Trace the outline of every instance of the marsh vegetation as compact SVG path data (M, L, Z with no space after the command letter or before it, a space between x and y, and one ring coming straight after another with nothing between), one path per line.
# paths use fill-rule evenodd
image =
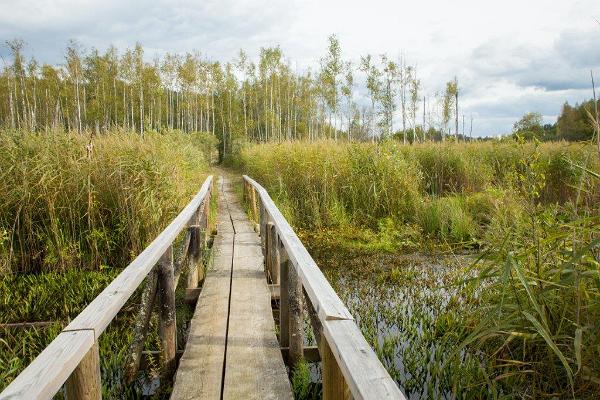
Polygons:
M591 145L556 143L539 144L520 141L498 143L401 145L394 142L379 144L290 143L254 146L242 150L236 166L263 183L289 219L302 231L302 237L334 286L354 314L362 330L394 378L411 398L539 397L546 396L591 398L598 389L598 325L600 277L598 273L600 187L597 174L600 165L597 150Z

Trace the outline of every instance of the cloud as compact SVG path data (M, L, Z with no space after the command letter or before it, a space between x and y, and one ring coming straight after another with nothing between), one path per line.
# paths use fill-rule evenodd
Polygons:
M410 63L417 64L424 92L433 104L433 94L444 90L445 83L455 76L459 78L461 113L474 116L474 130L477 135L510 131L513 122L527 111L538 111L550 118L558 113L564 101L577 102L590 97L589 69L596 69L600 76L600 27L592 17L600 18L600 3L596 0L580 0L551 3L545 0L506 0L502 2L424 0L408 4L394 0L371 0L366 4L358 0L205 0L143 1L103 0L0 0L0 40L23 38L28 44L26 54L33 55L42 62L57 64L64 63L64 47L69 39L76 38L86 48L96 47L102 51L112 44L122 50L140 42L144 45L148 59L167 52L183 53L198 50L206 57L222 61L232 60L242 47L255 60L261 47L280 45L291 65L301 71L318 68L318 60L325 53L327 36L335 32L341 41L344 57L357 62L360 55L388 53L393 59L403 53ZM370 103L364 88L356 88L356 98L366 105ZM0 55L7 57L8 49L0 45Z

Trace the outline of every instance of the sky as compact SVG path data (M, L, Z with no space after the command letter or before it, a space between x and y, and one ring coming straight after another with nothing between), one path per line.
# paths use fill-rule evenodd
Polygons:
M343 57L358 63L360 56L385 54L395 59L403 55L409 64L415 64L426 95L431 98L456 76L459 82L461 114L469 121L473 116L473 133L477 136L491 136L511 131L513 123L527 112L540 112L547 123L554 123L564 101L574 104L592 97L590 70L594 70L600 83L600 0L478 0L423 0L410 2L397 0L342 1L338 0L193 0L172 1L82 0L0 0L0 41L21 37L27 44L26 54L33 55L41 62L60 64L64 63L64 49L69 39L76 39L86 48L106 49L111 44L122 50L141 42L149 59L167 52L187 52L200 51L203 56L214 60L227 61L234 59L242 47L252 58L257 59L261 47L280 45L291 66L300 72L318 68L320 59L326 52L328 35L336 34L341 44ZM353 95L360 104L368 103L366 90L360 84ZM0 46L0 54L6 60L8 53L6 46ZM399 124L399 113L394 122Z

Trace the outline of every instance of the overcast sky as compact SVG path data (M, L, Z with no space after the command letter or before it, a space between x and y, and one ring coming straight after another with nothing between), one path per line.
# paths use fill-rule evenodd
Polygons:
M0 0L0 39L23 38L27 44L27 54L35 54L39 61L57 64L63 63L64 48L70 38L77 39L85 48L96 47L102 50L112 44L121 49L133 46L137 40L144 45L149 61L156 54L199 50L205 57L223 61L232 60L243 47L251 57L257 57L260 47L280 45L291 65L300 71L318 66L319 59L326 51L327 37L334 32L340 40L345 58L357 61L360 55L387 53L391 58L404 54L410 63L416 64L427 95L443 90L445 82L457 75L461 92L461 113L474 118L474 134L491 135L510 131L515 120L528 111L541 112L546 122L554 122L563 102L575 103L591 97L590 69L600 78L600 0L511 0L495 1L485 0L345 1L207 0L172 1L84 0ZM364 89L357 88L355 96L359 102L365 96ZM0 54L6 58L7 50L3 45Z

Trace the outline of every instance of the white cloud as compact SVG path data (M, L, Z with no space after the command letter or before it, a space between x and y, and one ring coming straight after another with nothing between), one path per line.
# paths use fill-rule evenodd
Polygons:
M593 0L550 2L546 0L507 0L500 2L467 0L445 1L424 0L410 4L395 0L371 0L367 2L355 0L254 0L103 1L81 0L0 0L0 39L23 38L28 44L28 51L44 62L62 63L65 42L76 37L84 46L104 49L112 43L119 48L131 47L138 41L145 45L149 59L156 53L198 51L206 56L221 60L232 59L242 47L254 58L261 47L280 44L286 56L300 69L318 66L318 61L325 51L327 35L335 32L340 39L345 57L357 61L360 55L386 53L393 57L403 53L416 64L426 92L430 95L443 89L446 81L458 76L462 94L463 113L475 116L474 131L478 135L509 131L514 121L527 111L540 111L549 118L558 114L563 101L577 102L589 97L589 69L595 69L600 76L600 26L593 18L600 18L600 2ZM7 55L4 47L0 54Z

